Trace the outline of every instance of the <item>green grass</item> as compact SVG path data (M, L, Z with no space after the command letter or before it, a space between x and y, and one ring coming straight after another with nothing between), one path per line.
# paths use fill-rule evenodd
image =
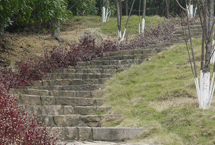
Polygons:
M117 24L117 18L115 17L110 17L110 19L108 22L104 23L102 23L102 18L97 16L76 16L71 19L72 22L77 23L82 25L86 25L84 27L96 28L100 28L102 33L111 36L117 36L118 31ZM139 28L138 30L139 24L139 17L135 15L132 15L129 20L127 28L127 34L138 34ZM150 17L146 16L146 29L150 27L156 26L159 23L164 21L164 18L158 16L154 16ZM124 29L127 19L127 16L123 16L122 19L122 31L123 33Z
M153 57L148 61L136 66L132 66L132 69L113 75L115 76L110 80L109 80L104 90L108 92L102 96L108 100L105 105L114 106L110 113L119 113L125 115L122 119L111 122L103 123L107 126L128 127L144 127L146 130L137 141L174 145L184 144L187 145L206 145L215 144L215 120L214 109L204 110L199 109L196 94L194 82L188 60L186 49L184 44L180 44L172 47L168 50L158 55ZM199 58L200 54L201 40L199 39L194 40L195 53ZM197 65L199 71L199 62L198 60Z

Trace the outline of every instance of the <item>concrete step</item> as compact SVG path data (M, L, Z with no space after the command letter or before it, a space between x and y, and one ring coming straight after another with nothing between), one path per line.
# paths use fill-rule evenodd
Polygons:
M111 107L95 106L97 107L93 106L75 106L74 109L75 113L78 114L84 115L97 114L103 113L111 109Z
M87 91L88 90L81 91L77 91L61 90L44 90L32 89L26 88L28 89L11 89L11 94L16 94L14 95L21 94L30 95L47 96L52 96L59 97L57 96L72 97L78 97L85 98L100 97L104 92L103 90L99 90Z
M149 57L151 55L146 54L145 56L141 54L137 54L133 55L120 55L122 56L118 55L120 56L116 56L102 57L94 59L95 60L118 60L133 59L144 59Z
M93 90L100 89L105 85L103 84L91 84L93 85L87 84L83 84L85 85L72 85L64 86L64 85L62 86L58 85L60 86L55 85L57 86L29 86L28 88L36 89L47 90L72 90L76 91L85 90Z
M109 69L116 69L116 72L119 72L124 70L130 68L132 64L125 64L121 65L107 65L93 66L87 65L89 66L76 66L75 69L104 69L102 70Z
M142 63L143 59L127 59L125 60L94 60L86 62L78 62L77 65L80 66L94 66L109 65L117 65L132 64L138 64Z
M63 79L49 80L35 81L32 86L53 86L58 85L56 86L61 85L59 86L66 85L64 86L73 85L78 85L93 84L104 84L106 82L107 78L101 78L99 79L88 79L84 80L80 79Z
M28 113L33 114L46 116L44 115L70 115L75 114L86 115L95 114L99 114L109 111L111 107L92 106L80 106L62 105L22 105Z
M44 123L45 126L63 127L100 127L101 125L101 121L112 121L120 118L121 117L123 116L119 115L46 115L44 116L38 116L42 119L40 121Z
M21 94L23 95L19 95L19 104L32 105L69 105L74 107L75 106L101 106L104 102L106 100L99 98L90 98L72 97L63 97L45 96L29 95L25 95Z
M139 49L125 50L117 51L104 53L102 58L104 58L112 56L120 56L135 55L142 55L144 56L150 54L152 52L154 52L154 49L149 49L146 47L144 48Z
M97 74L102 73L111 74L117 71L115 70L117 69L110 69L94 68L87 68L89 69L84 68L80 69L76 68L76 70L74 67L70 67L66 69L58 69L52 70L52 73L82 73L84 74L89 73L93 73Z
M85 80L92 79L107 78L109 78L113 75L112 74L106 73L85 73L87 74L83 73L52 73L54 74L49 74L49 76L42 79L48 80L46 79L50 80L63 79L81 79Z
M120 142L125 141L129 139L140 137L140 135L147 129L141 128L135 128L123 127L119 128L109 127L54 127L51 129L59 134L59 138L63 140L60 141L72 141L76 140L81 141L86 141L90 140L97 141L109 141Z

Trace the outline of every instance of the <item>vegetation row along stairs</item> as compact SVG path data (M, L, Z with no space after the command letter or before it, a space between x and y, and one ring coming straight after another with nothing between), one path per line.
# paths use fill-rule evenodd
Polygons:
M111 121L123 116L118 114L112 115L104 114L113 106L101 107L105 100L99 97L104 93L101 89L105 84L105 83L113 74L128 69L133 64L139 64L148 59L152 56L168 48L168 47L177 43L184 37L184 32L180 29L174 33L175 37L171 40L159 43L155 45L137 49L105 53L103 57L94 59L92 61L84 62L78 62L77 66L66 69L61 69L53 70L49 77L37 82L33 85L26 88L14 90L14 93L19 94L19 103L25 107L28 112L39 115L45 126L53 126L53 130L57 130L61 134L59 138L63 141L84 140L95 140L120 141L139 136L143 129L144 128L115 128L101 127L101 121ZM192 26L192 31L194 36L201 35L200 23L194 23Z

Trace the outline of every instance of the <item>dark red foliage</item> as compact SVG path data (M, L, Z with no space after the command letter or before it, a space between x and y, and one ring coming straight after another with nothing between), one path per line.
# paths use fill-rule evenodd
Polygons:
M167 22L159 24L157 27L147 30L145 30L144 35L140 35L132 41L131 42L130 44L136 45L136 47L144 47L154 44L156 44L162 41L168 40L172 38L172 35L175 30L175 24L177 24L173 21L167 21Z
M49 144L47 145L55 144L56 140L55 134L51 132L51 128L42 127L42 124L38 124L37 122L37 118L35 116L29 115L20 107L18 105L16 97L12 96L8 94L8 90L6 89L5 88L3 84L0 84L0 143L1 145L14 144L37 145L42 145Z
M116 44L118 43L113 41L107 40L104 43L103 53L104 52L117 51L134 49L142 47L145 47L154 44L156 44L162 41L168 40L172 38L172 35L175 29L175 24L177 24L173 21L167 21L167 22L159 24L157 27L149 29L150 30L145 30L144 35L142 35L142 34L133 39L129 44L125 43Z

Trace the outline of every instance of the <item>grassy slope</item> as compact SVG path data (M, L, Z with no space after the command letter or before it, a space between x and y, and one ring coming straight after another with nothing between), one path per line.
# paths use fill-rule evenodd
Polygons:
M82 22L82 25L85 24L85 27L90 26L90 28L100 28L102 33L111 36L117 36L118 31L117 24L117 18L115 17L111 17L109 21L105 23L102 23L101 20L102 20L101 17L95 16L76 16L71 19L71 21L78 23ZM139 17L134 15L130 17L127 28L127 33L130 34L138 34L139 18ZM165 20L164 19L164 18L158 16L148 17L147 15L146 20L146 28L152 27ZM127 16L123 16L122 19L122 31L123 33L124 29L127 19Z
M108 91L104 96L107 100L106 105L112 105L114 107L111 113L119 113L124 115L124 118L111 123L103 123L108 126L131 127L145 127L146 131L142 135L139 140L164 144L182 144L193 145L202 144L206 145L215 143L214 134L215 136L215 118L213 109L204 111L198 108L198 101L196 95L194 83L188 60L186 49L184 44L176 45L156 56L151 58L151 60L143 63L119 74L115 74L113 78L109 80L104 90ZM201 39L194 40L195 52L199 61L200 56L200 47Z

